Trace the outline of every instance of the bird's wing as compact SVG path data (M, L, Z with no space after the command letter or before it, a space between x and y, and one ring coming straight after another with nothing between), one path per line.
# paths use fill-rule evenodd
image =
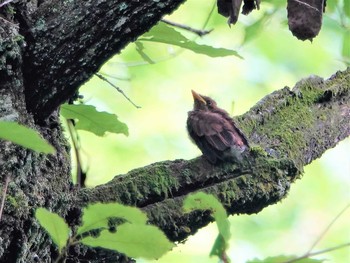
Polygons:
M246 145L246 140L243 136L241 132L236 128L235 128L232 120L224 117L217 113L211 112L206 112L204 113L197 113L192 123L193 131L197 136L204 136L208 143L216 150L223 151L233 146L242 146Z

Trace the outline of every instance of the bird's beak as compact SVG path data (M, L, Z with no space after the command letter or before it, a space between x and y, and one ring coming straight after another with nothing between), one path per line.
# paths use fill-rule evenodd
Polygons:
M192 91L191 89L194 100L200 101L201 102L205 105L206 105L206 101L197 93L193 90Z

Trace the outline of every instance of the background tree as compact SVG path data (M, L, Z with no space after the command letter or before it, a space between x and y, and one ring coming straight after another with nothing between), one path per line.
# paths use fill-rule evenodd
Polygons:
M54 145L57 151L56 155L43 156L2 141L1 145L2 175L3 179L10 177L5 209L1 225L2 260L13 260L15 256L20 260L29 261L36 255L43 261L55 256L55 249L49 247L50 241L33 219L33 210L39 206L48 207L66 217L71 224L77 217L77 208L82 203L100 199L98 194L104 187L82 191L77 194L71 189L66 144L63 139L57 117L56 107L73 95L77 88L97 70L106 59L147 30L160 19L162 15L175 9L179 3L175 1L152 2L144 4L132 0L127 4L121 1L88 1L69 3L45 1L38 7L32 2L15 6L7 5L7 9L1 9L1 30L2 63L0 69L1 104L2 120L14 120L35 128ZM344 68L344 64L337 62L333 69L315 71L315 64L306 65L287 82L274 76L275 88L279 88L285 84L292 86L300 77L316 73L326 78L338 69ZM163 71L155 71L157 75L163 72L171 81L155 82L150 85L137 85L139 80L133 78L132 87L148 86L158 89L171 86L179 87L179 82L172 79L170 73L164 67ZM183 107L180 99L176 99L174 88L158 93L167 100L165 104L169 106L169 100L179 107ZM192 228L191 233L211 219L206 213L193 216L202 222ZM251 36L249 29L253 31L262 26L269 16L261 15L260 23L253 27L247 27L246 42ZM165 191L152 198L145 197L145 202L141 205L155 203L164 198ZM161 144L156 136L156 144L149 141L152 146L149 155L156 156L158 147ZM175 234L181 234L179 239L183 238L185 227L176 232L169 228L167 234L173 239ZM255 71L257 83L265 81L261 77L269 78L265 69L263 73ZM244 100L237 96L236 114L242 113L247 109L238 103ZM234 85L240 87L235 93L243 94L245 84L238 80ZM92 258L102 256L78 250L80 257L88 256ZM150 162L134 157L138 162L131 167L140 166ZM206 41L218 42L218 30ZM297 65L297 53L292 59L285 66ZM136 100L143 97L137 95L137 90L132 90L129 95ZM107 102L110 108L119 98L115 94L111 98L113 103ZM204 165L199 161L189 162L189 167ZM228 91L233 92L231 86L220 91L226 95ZM145 109L148 123L154 118ZM85 95L85 100L96 101L97 95L92 98ZM310 51L316 48L311 45L304 49ZM93 172L91 167L89 180L91 184ZM225 28L226 36L234 33ZM265 27L264 34L271 36L270 32ZM345 127L340 140L347 135ZM122 188L116 188L117 193L123 194ZM132 129L128 122L130 131L138 131L139 127ZM203 64L198 62L197 68L203 69ZM175 155L170 158L192 157ZM190 95L186 103L191 107ZM226 63L228 69L232 66L232 62ZM137 104L147 104L145 99ZM218 173L222 168L212 168ZM244 205L241 212L248 212ZM213 67L212 73L217 71L217 66ZM124 107L129 110L126 106L119 109L121 115ZM201 74L197 74L196 85ZM235 30L245 30L243 26ZM232 79L232 73L226 76ZM153 103L157 97L151 97ZM157 126L153 126L152 135ZM277 200L268 200L266 204ZM26 245L18 241L23 239ZM267 55L276 56L274 52ZM221 42L232 44L226 40ZM291 50L283 50L287 54ZM212 89L209 93L216 94ZM334 32L340 32L339 27ZM14 7L15 14L11 13ZM24 38L18 35L19 31ZM164 154L158 153L162 158ZM121 197L122 202L126 197ZM181 66L187 65L182 62Z

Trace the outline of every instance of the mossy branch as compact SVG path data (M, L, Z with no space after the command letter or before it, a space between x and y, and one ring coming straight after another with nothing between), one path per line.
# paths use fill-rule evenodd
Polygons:
M305 165L320 157L326 150L334 147L337 143L350 135L350 67L346 71L337 73L328 80L313 76L298 82L292 90L286 87L267 96L259 102L246 113L237 118L237 122L250 140L251 150L245 155L242 164L230 163L214 166L201 157L190 160L180 160L159 162L148 166L130 171L128 174L117 176L110 182L92 189L84 189L79 192L76 206L80 207L97 201L108 202L118 201L124 204L134 205L143 209L148 213L152 223L157 225L164 230L170 239L179 241L184 239L212 220L209 212L201 211L185 215L182 210L182 202L185 196L196 191L204 191L216 195L225 206L230 214L247 213L256 213L266 207L279 201L285 197L292 183L300 176Z

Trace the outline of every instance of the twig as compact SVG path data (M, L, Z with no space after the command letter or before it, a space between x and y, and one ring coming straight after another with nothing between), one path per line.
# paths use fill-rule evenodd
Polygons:
M111 82L106 78L100 74L99 73L95 73L96 76L105 81L113 87L119 92L132 104L137 108L141 108L141 107L137 105L132 101L131 100L123 91L124 90L122 90Z
M119 77L108 74L100 72L99 74L100 74L107 77L116 79L122 81L131 81L131 78L125 77L126 78L120 77Z
M2 217L6 197L8 185L10 180L10 176L6 174L5 181L2 191L2 198L0 208L0 222Z
M0 4L0 8L14 1L15 0L8 0L4 1L4 2Z
M204 30L196 29L186 25L181 24L164 19L161 19L161 21L165 23L173 26L176 27L186 30L195 34L196 34L201 37L205 35L210 33L213 30Z
M214 0L210 11L204 23L203 24L202 29L203 31L205 27L206 28L208 24L210 19L212 16L217 5L217 1L215 0Z
M343 248L349 246L350 246L350 242L348 243L347 243L330 248L326 249L311 253L309 253L297 258L283 262L281 263L290 263L299 261L299 260L307 258L318 255L328 252Z
M335 246L337 247L330 248L316 252L311 253L312 250L317 244L324 236L328 231L331 227L337 220L350 206L350 204L347 204L344 209L341 210L338 214L331 222L317 239L312 245L308 251L302 256L283 262L284 263L290 263L295 262L299 260L307 258L324 253L338 249L348 246L350 246L350 243L346 243L341 245Z
M317 244L324 236L328 231L331 227L337 220L350 206L350 204L347 204L345 208L341 210L341 211L331 222L322 233L318 238L312 245L310 248L305 254L306 255L310 254L310 253L312 250Z

